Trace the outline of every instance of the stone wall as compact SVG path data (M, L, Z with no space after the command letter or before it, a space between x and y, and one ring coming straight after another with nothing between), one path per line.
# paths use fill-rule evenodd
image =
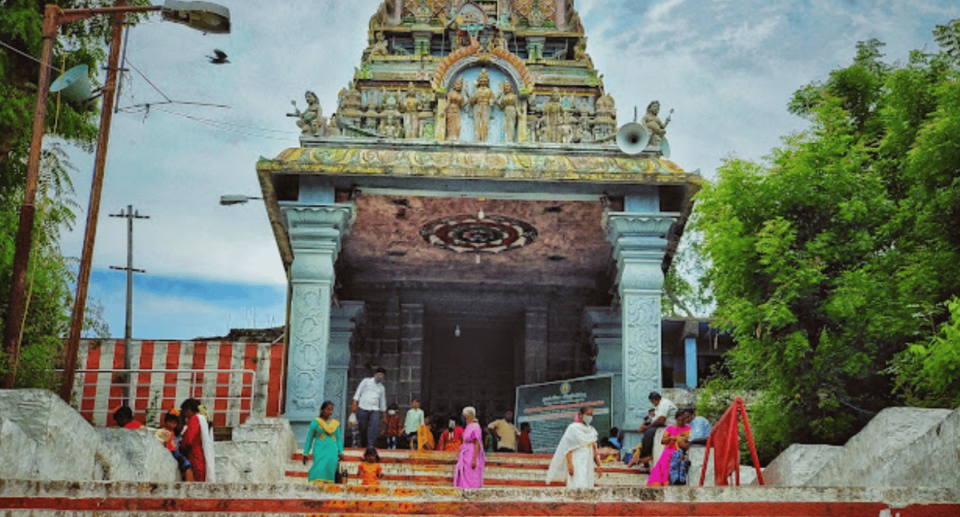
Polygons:
M176 463L167 450L147 430L95 429L73 409L52 392L44 390L1 390L0 395L0 478L12 478L46 480L91 480L173 482L178 478Z

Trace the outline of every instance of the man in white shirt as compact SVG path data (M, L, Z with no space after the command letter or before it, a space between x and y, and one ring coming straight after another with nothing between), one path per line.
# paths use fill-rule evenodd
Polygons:
M353 400L352 411L357 415L362 447L375 446L376 440L379 434L379 428L380 422L386 409L385 389L383 385L387 371L382 367L378 367L374 376L363 379L358 386Z
M655 407L655 411L652 421L650 425L640 425L639 432L643 434L641 445L628 466L631 466L638 463L648 463L652 458L655 436L659 428L675 424L675 417L677 410L676 405L669 400L662 397L658 392L655 391L650 393L648 398Z

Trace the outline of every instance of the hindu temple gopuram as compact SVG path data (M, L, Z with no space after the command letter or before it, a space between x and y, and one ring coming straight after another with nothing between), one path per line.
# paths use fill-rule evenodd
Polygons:
M301 437L325 398L335 402L339 413L348 406L357 384L377 366L387 368L387 399L404 407L417 396L428 413L445 416L473 404L484 419L513 407L516 386L601 373L615 374L613 420L624 429L637 429L648 407L647 393L662 386L661 299L663 280L681 235L701 178L669 161L657 105L651 105L643 123L650 138L628 154L617 145L618 124L615 106L587 52L587 39L572 0L385 0L369 21L368 43L353 77L344 77L335 112L325 118L315 95L307 91L305 110L296 112L301 144L256 164L266 205L289 282L285 414Z

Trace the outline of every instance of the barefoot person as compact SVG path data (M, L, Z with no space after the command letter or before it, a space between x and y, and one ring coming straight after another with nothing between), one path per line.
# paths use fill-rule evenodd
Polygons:
M482 444L482 431L476 420L476 413L474 407L464 407L463 416L467 424L463 434L463 442L460 449L454 475L454 486L466 489L483 488L483 475L485 464L485 457Z
M590 425L594 415L592 408L581 406L574 420L567 428L558 445L547 474L546 482L565 480L568 488L593 488L595 484L595 479L601 476L601 463L597 450L598 432Z
M321 482L335 483L339 462L343 457L343 445L342 432L339 421L331 417L335 406L332 402L326 401L321 405L320 416L311 422L303 449L303 460L305 465L312 455L313 464L308 473L308 480L312 482Z

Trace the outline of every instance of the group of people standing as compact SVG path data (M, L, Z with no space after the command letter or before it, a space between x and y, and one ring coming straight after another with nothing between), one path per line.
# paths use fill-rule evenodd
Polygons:
M363 379L354 396L350 421L355 420L357 430L353 445L365 448L364 461L360 463L357 473L364 485L378 485L382 472L376 447L381 423L385 424L387 448L406 447L422 451L434 450L458 453L454 474L454 486L466 489L482 488L486 459L485 450L495 436L498 452L532 452L529 422L517 429L514 425L512 411L487 425L487 435L478 422L475 408L467 405L460 414L461 425L451 418L435 442L429 419L420 408L419 401L414 399L402 425L394 403L387 409L384 385L386 370L378 367L374 376ZM653 441L659 428L663 428L661 443L665 448L651 470L647 486L657 486L685 483L685 453L691 442L699 441L699 437L691 437L691 421L699 428L693 434L703 434L703 424L709 435L709 423L688 409L679 410L672 402L652 391L649 398L654 407L648 420L639 430L643 437L627 466L652 461ZM580 408L562 436L548 469L546 482L565 481L568 488L591 488L602 475L603 465L597 430L592 426L593 408L586 406ZM338 482L346 475L339 466L344 457L344 438L340 423L333 417L334 403L327 401L322 404L320 414L310 425L304 445L303 462L314 461L307 476L310 481Z
M182 481L216 482L214 439L210 415L198 399L190 398L183 401L179 409L173 408L165 413L160 428L155 430L154 435L170 452L177 463ZM134 419L132 409L124 404L114 412L113 417L118 426L127 429L145 429L144 425Z

